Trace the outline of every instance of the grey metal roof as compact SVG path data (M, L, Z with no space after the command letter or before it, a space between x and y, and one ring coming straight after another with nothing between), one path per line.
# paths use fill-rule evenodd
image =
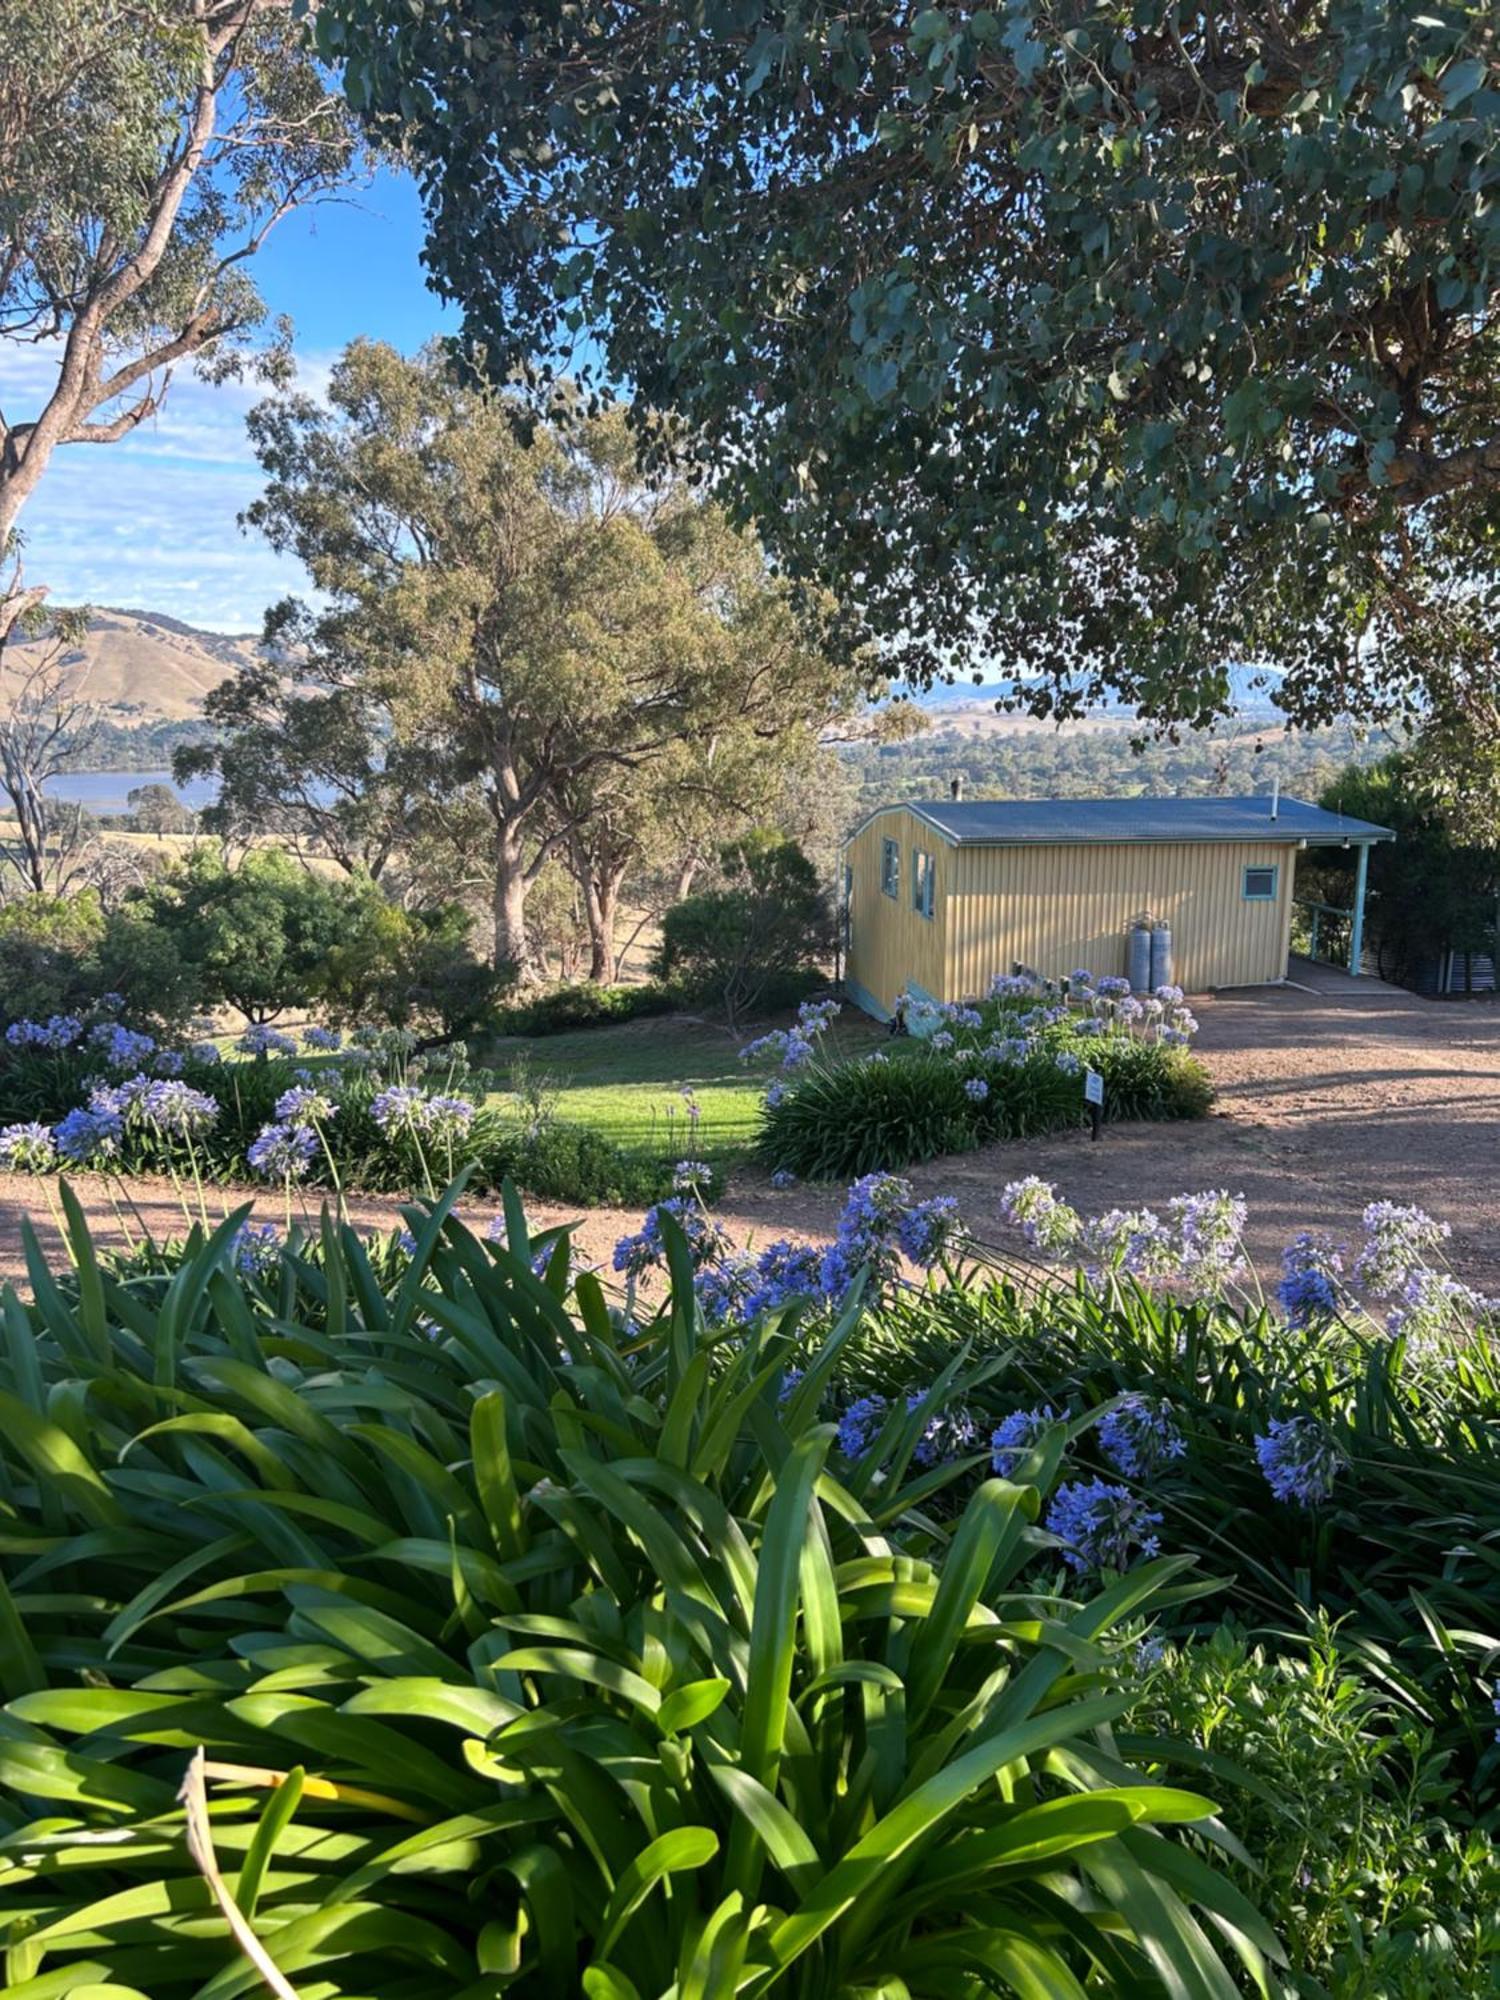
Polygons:
M1393 831L1282 795L1273 819L1269 793L1247 797L1100 799L1018 801L907 801L905 807L956 845L1185 842L1301 842L1321 846L1394 839Z

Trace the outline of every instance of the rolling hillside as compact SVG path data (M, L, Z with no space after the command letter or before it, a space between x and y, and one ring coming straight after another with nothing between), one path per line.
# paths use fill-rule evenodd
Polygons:
M260 644L256 635L229 635L199 630L163 614L102 608L94 611L86 640L68 656L75 693L104 709L108 720L121 726L197 718L208 691L254 657ZM44 641L16 641L7 651L22 664ZM8 700L15 676L9 671L0 676L0 708Z

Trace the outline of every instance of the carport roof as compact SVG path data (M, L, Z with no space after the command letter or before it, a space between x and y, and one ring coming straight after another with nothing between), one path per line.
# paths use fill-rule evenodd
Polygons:
M1392 830L1283 796L1274 817L1269 794L1242 797L1099 799L1017 801L907 801L904 808L937 830L953 845L977 845L1196 842L1279 842L1329 846L1394 839Z

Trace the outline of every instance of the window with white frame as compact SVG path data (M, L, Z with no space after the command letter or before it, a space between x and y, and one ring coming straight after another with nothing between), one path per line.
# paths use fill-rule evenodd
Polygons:
M900 882L900 846L898 840L886 838L882 841L881 885L883 893L893 898L898 898Z
M913 854L912 897L913 907L918 914L928 919L933 918L935 903L935 864L933 854L914 847Z

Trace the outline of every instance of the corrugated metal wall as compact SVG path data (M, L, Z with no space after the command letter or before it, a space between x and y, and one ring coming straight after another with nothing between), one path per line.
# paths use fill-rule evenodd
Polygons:
M941 998L955 999L984 992L993 974L1019 961L1050 977L1084 966L1098 976L1125 972L1125 925L1145 908L1173 926L1174 978L1190 992L1277 979L1285 975L1296 855L1295 843L1116 843L948 849L955 894L946 912L947 959ZM1245 866L1279 867L1275 901L1246 901L1241 894Z
M944 982L947 957L945 941L956 851L902 808L893 808L877 814L851 841L844 857L851 871L850 930L846 967L848 980L883 1013L888 1013L902 988L914 982L935 998L946 998ZM925 918L912 907L915 849L932 854L935 867L934 917ZM881 844L887 838L898 841L902 855L899 893L894 900L881 890Z

